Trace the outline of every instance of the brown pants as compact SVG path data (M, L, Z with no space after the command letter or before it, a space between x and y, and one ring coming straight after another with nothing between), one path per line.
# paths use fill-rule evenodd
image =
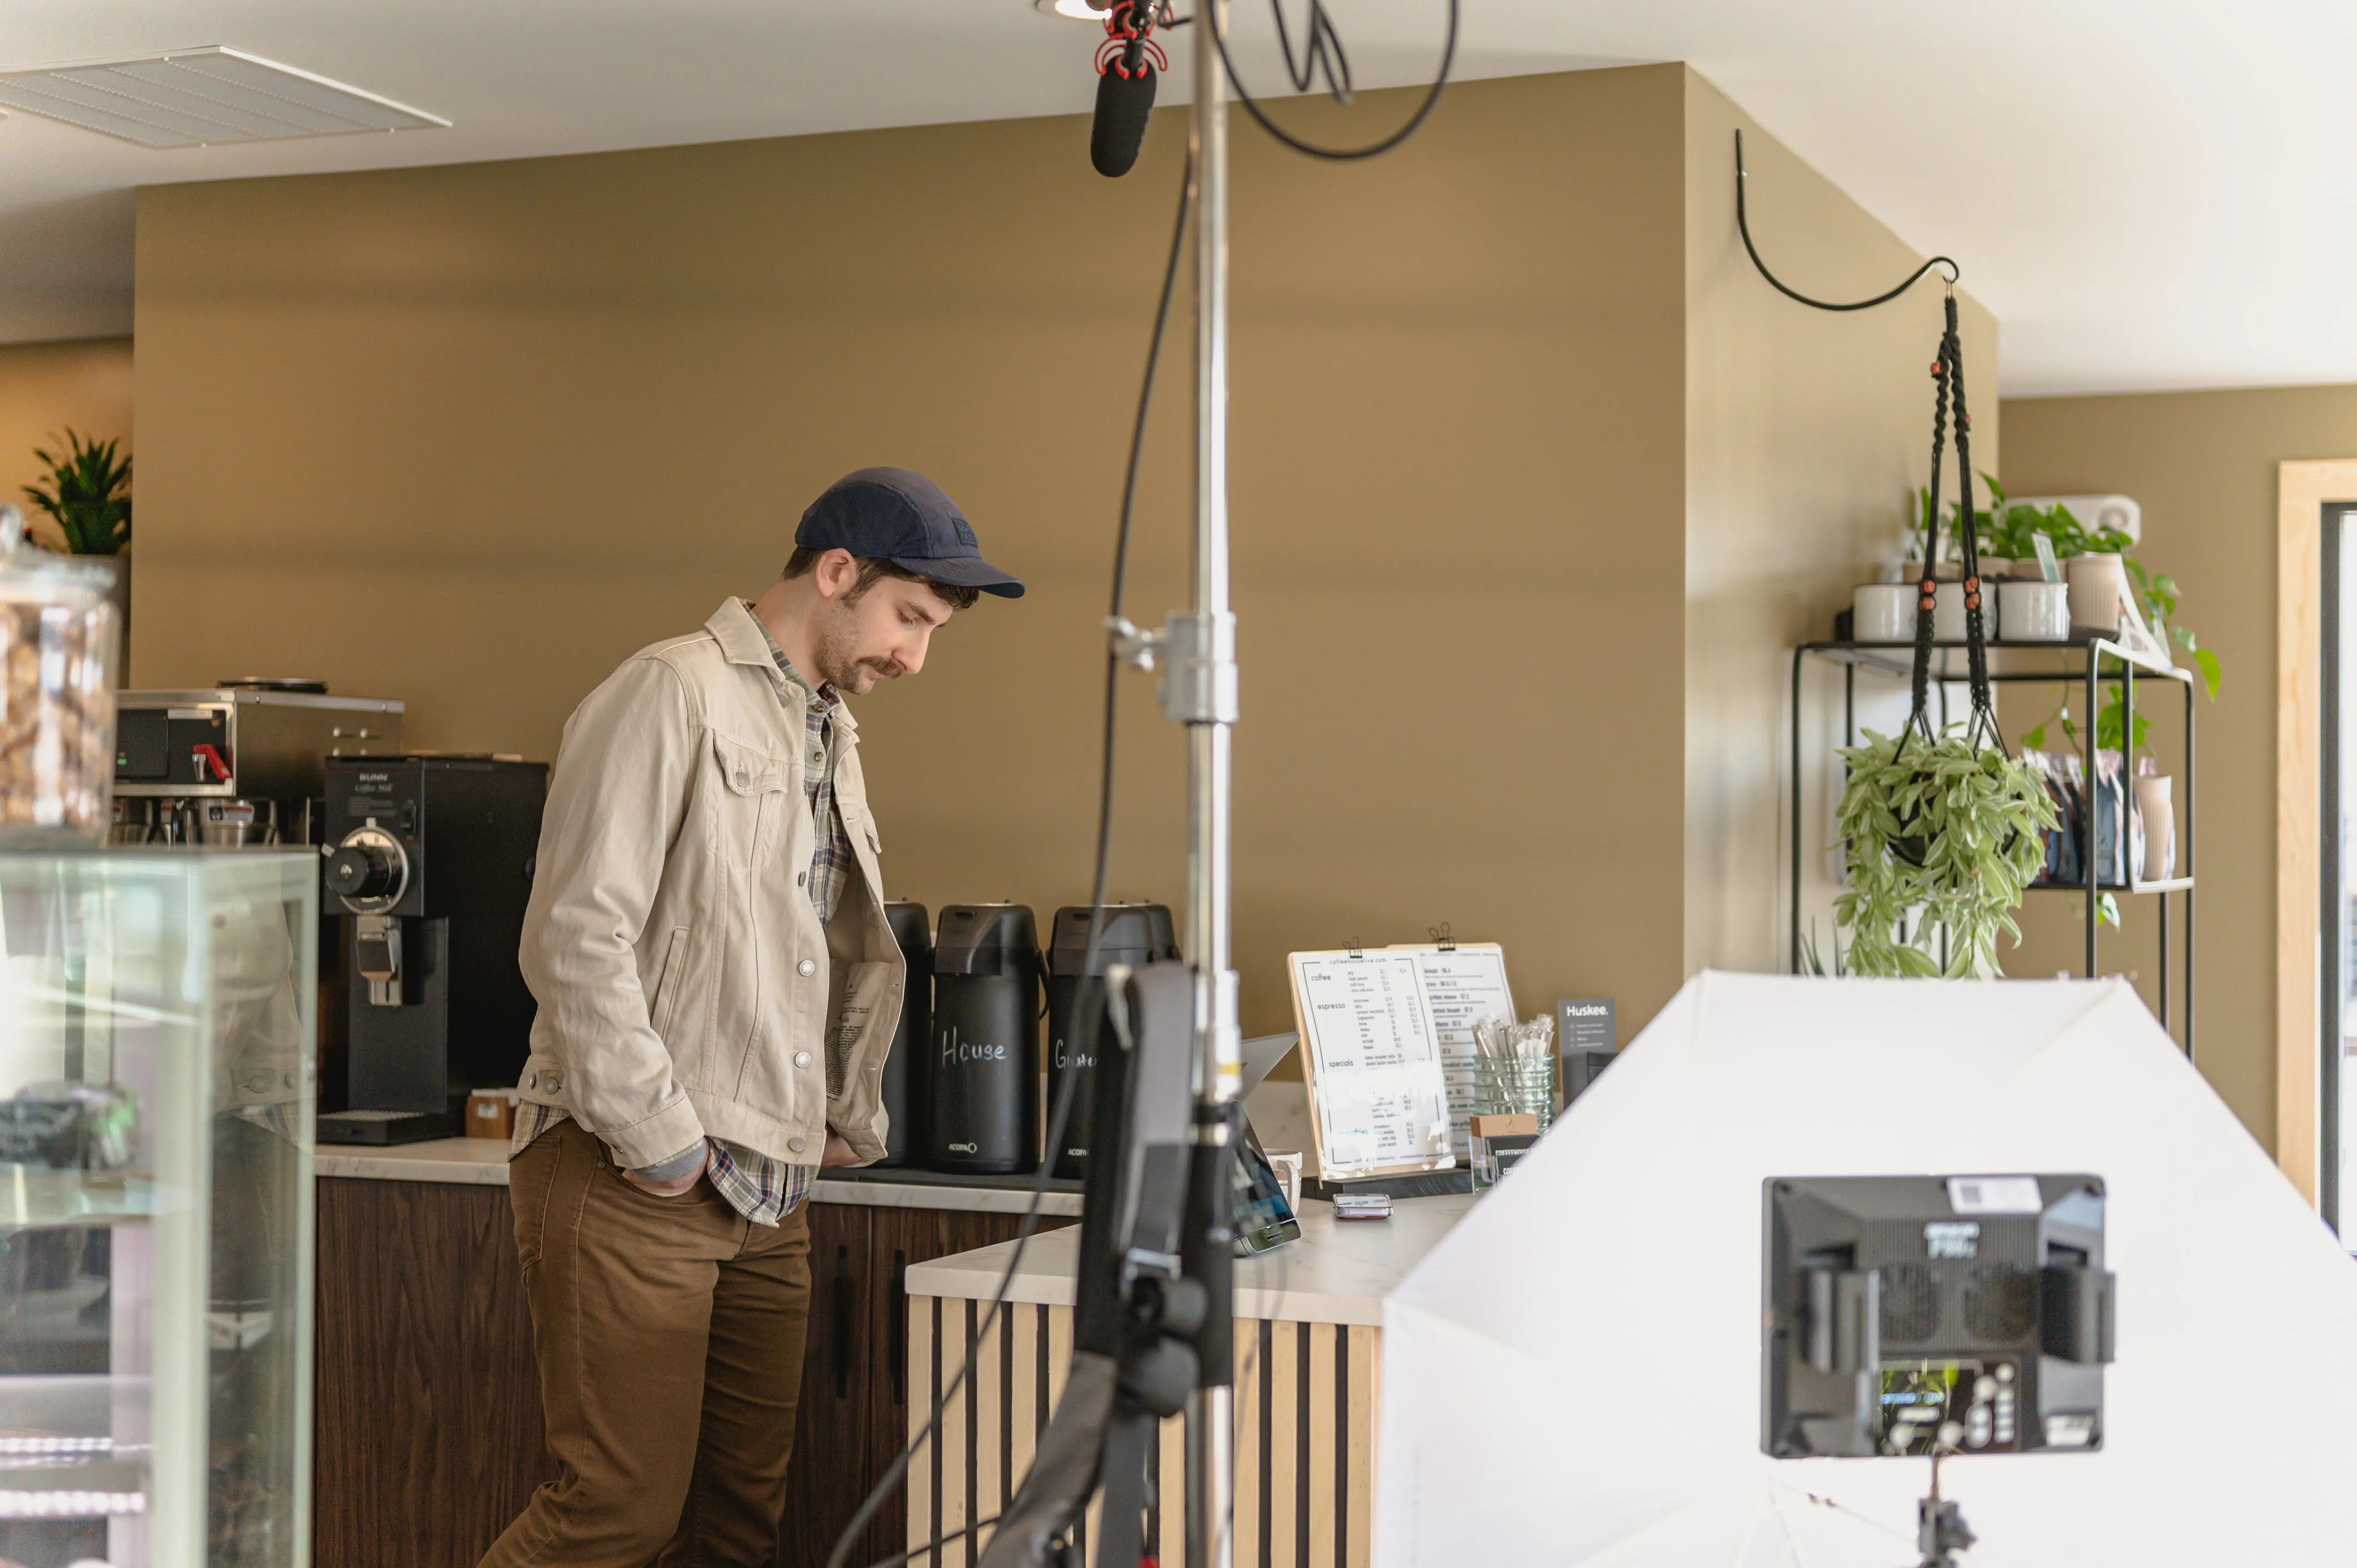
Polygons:
M534 1326L548 1448L560 1467L483 1559L483 1568L757 1568L775 1561L800 1386L810 1286L808 1215L799 1208L776 1228L752 1225L705 1181L685 1196L657 1198L623 1180L598 1139L570 1121L542 1135L509 1166L517 1238Z

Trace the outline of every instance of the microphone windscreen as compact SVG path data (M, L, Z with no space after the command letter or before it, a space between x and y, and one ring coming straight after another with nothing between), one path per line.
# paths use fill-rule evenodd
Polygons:
M1139 156L1156 96L1156 72L1149 63L1135 76L1125 80L1110 69L1100 75L1091 136L1091 160L1097 172L1107 177L1120 177L1130 171Z

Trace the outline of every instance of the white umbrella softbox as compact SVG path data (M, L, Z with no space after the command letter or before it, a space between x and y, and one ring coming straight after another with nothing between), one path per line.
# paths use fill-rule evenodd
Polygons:
M2108 1370L2102 1451L1956 1457L1941 1479L1979 1536L1970 1568L2035 1564L2297 1564L2357 1562L2348 1499L2357 1482L2357 1268L2123 983L1882 983L1706 974L1695 979L1509 1176L1404 1282L1385 1304L1375 1560L1383 1568L1572 1563L1892 1568L1914 1563L1915 1501L1929 1481L1926 1459L1770 1459L1760 1451L1762 1180L1771 1176L2086 1172L2108 1185L2106 1262L2117 1277L2116 1359Z

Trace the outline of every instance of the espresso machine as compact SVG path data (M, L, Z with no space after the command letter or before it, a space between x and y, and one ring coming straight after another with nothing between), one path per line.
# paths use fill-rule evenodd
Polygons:
M326 765L325 891L343 913L340 945L349 978L344 1104L317 1118L321 1144L392 1144L455 1134L469 1090L514 1086L526 1058L535 1005L521 974L518 953L548 779L546 764L488 756L408 755L384 758L333 757Z
M394 756L401 751L404 705L401 701L330 695L324 682L249 676L206 689L119 692L113 842L223 846L317 843L324 762L332 756Z

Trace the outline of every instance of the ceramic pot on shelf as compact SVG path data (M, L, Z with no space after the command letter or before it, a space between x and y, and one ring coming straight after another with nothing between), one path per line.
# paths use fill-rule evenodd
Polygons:
M2140 879L2147 882L2165 881L2175 875L2175 854L2172 779L2167 775L2145 774L2134 779L2134 792L2144 832Z
M1934 639L1940 642L1961 643L1966 637L1966 619L1964 585L1961 580L1943 580L1937 583L1934 598ZM1985 613L1983 625L1985 633L1992 628L1994 618ZM1986 612L1988 603L1985 596L1983 603Z
M2064 642L2070 639L2072 618L2069 586L2065 584L2012 578L1996 586L1999 636L2003 640L2016 642Z
M2072 623L2075 633L2115 637L2120 629L2122 605L2127 595L2127 581L2121 555L2114 553L2096 553L2073 556L2065 564Z
M1912 643L1918 590L1913 584L1868 584L1856 587L1853 596L1853 639L1859 644L1889 644Z

